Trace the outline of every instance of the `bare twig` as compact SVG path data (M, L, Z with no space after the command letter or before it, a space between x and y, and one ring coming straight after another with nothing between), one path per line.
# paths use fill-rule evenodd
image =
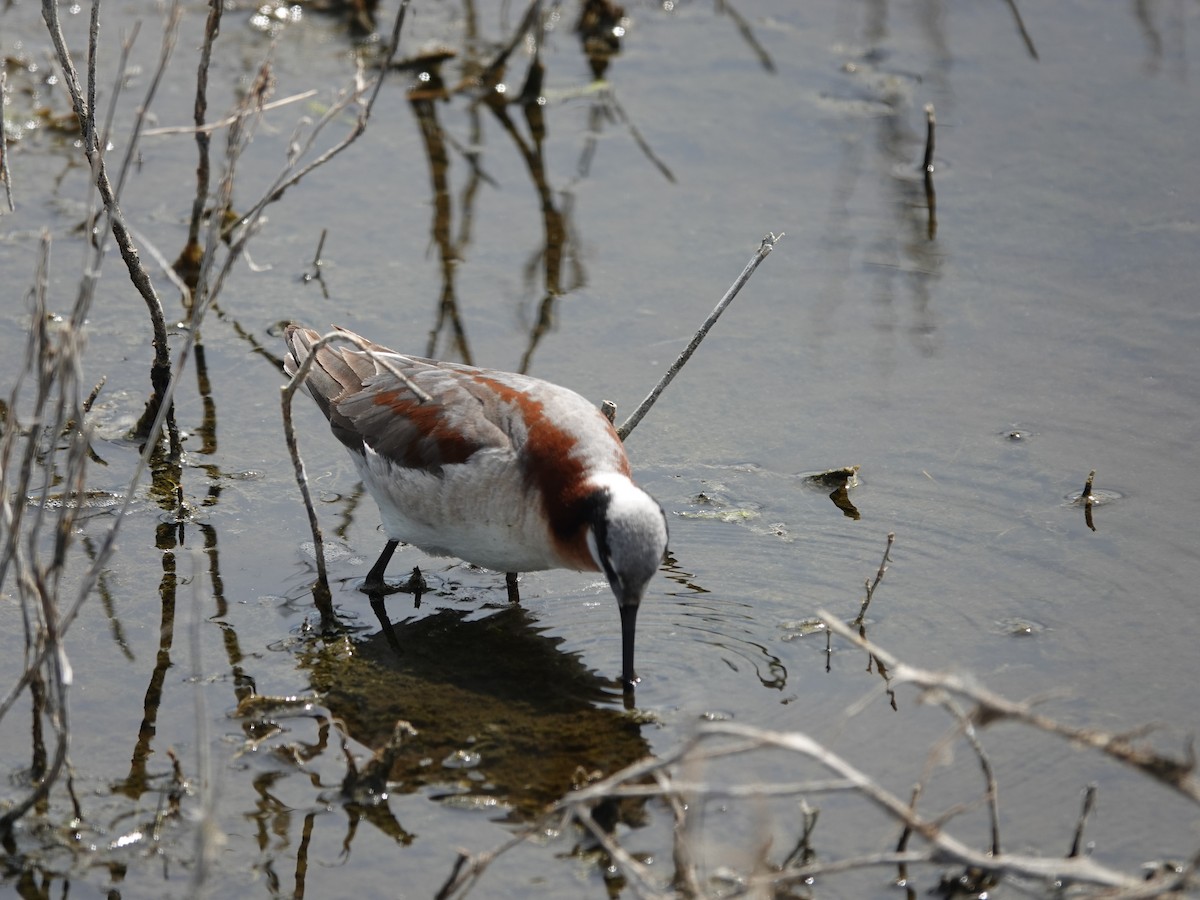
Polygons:
M812 864L754 876L754 881L777 883L871 865L887 865L952 861L986 871L1074 883L1102 885L1129 889L1141 883L1136 879L1083 858L1074 860L1015 855L997 855L973 849L945 832L939 822L917 816L910 805L880 786L875 780L806 734L777 732L731 722L715 722L702 724L694 738L664 759L639 763L566 797L559 805L567 809L588 807L603 797L634 790L646 774L661 775L669 791L702 790L701 785L677 785L669 774L677 763L704 756L708 742L738 738L737 751L745 753L773 747L790 751L815 761L835 775L828 785L855 791L929 844L931 850L881 853L871 857ZM770 785L751 785L764 791L769 796Z
M933 180L936 124L935 112L933 104L927 104L925 108L927 127L927 136L924 159L922 168L928 215L927 228L927 236L931 241L937 234L936 196Z
M1082 805L1068 857L1075 857L1080 855L1084 831L1088 819L1092 811L1098 786L1090 783L1085 789Z
M863 772L807 735L795 732L785 733L758 729L732 722L711 722L702 726L701 735L718 734L759 739L763 745L786 749L812 759L836 774L854 783L860 795L898 821L905 823L936 849L939 857L1001 873L1007 872L1045 879L1055 879L1119 887L1132 887L1138 883L1136 879L1085 859L1070 860L1016 855L996 856L973 849L945 833L934 823L913 815L908 804L885 789Z
M137 108L131 130L126 139L126 151L122 160L114 192L115 199L123 196L125 183L139 148L139 143L146 116L153 102L175 48L182 11L181 5L177 1L169 8L164 26L159 59L149 82L143 102ZM106 133L105 144L109 140Z
M199 125L165 126L149 129L145 129L142 133L142 137L157 137L161 136L211 134L233 124L239 116L235 113L209 123ZM310 99L320 92L315 89L310 89L262 104L258 108L260 112L267 112Z
M138 229L130 227L130 234L141 244L145 251L160 268L165 276L180 293L183 302L190 300L191 290L189 286L173 267L171 263L152 241L142 232Z
M621 426L617 430L618 436L624 441L695 351L708 332L748 280L760 263L764 260L784 234L769 233L763 239L757 251L705 321L696 332L691 341L648 395Z
M17 820L46 797L66 766L70 732L68 693L73 677L63 641L65 625L58 601L68 547L82 503L90 436L84 422L80 387L82 340L80 322L70 321L52 335L47 328L46 310L50 241L45 233L41 243L34 289L31 293L33 323L27 344L26 365L13 390L10 411L14 417L0 442L0 520L4 525L0 556L0 586L12 568L25 629L25 668L0 707L1 720L24 689L29 687L33 701L33 786L25 796L8 806L0 817L0 835L6 838ZM15 418L16 402L25 374L35 377L35 395L29 426L24 432ZM52 533L48 555L42 551L43 525L51 509L51 486L63 488L54 521L45 525ZM41 497L27 526L22 530L23 511L29 497ZM40 488L31 491L35 455L43 462ZM49 722L54 738L54 752L47 755L42 723ZM18 436L23 434L25 447L16 460ZM66 450L59 448L60 435L67 439ZM38 449L47 440L43 456Z
M776 67L769 53L755 35L749 21L727 0L721 0L718 5L718 11L726 14L732 19L743 38L758 58L765 71L772 73L776 72Z
M208 199L210 176L210 132L204 127L207 110L207 86L213 46L218 35L224 5L222 0L210 0L209 8L197 71L196 95L194 100L193 117L198 156L196 187L185 248L171 270L178 271L188 287L184 302L190 309L192 302L191 292L196 286L202 251L199 244L200 226ZM223 208L211 212L219 220L224 214Z
M114 190L108 175L101 142L95 129L94 88L95 51L98 38L98 3L93 4L92 25L89 37L89 76L88 97L84 97L78 74L63 35L56 0L43 0L42 11L81 129L84 149L109 219L109 225L119 248L132 282L147 305L153 329L154 360L151 367L152 395L135 430L138 439L151 443L158 432L150 430L150 423L156 419L171 374L168 344L161 303L134 246L119 206L119 190ZM180 12L180 3L176 0L168 14L159 66L152 79L145 101L139 111L133 140L129 142L126 160L132 159L136 147L136 135L161 78L174 43ZM172 457L176 457L179 447L177 432L171 427Z
M308 517L314 544L314 553L317 567L319 592L317 596L323 600L329 597L328 580L321 527L313 505L305 468L298 448L292 416L292 398L296 390L303 382L315 356L315 348L302 362L300 367L289 382L282 389L282 411L285 440L293 463L295 477L298 484ZM329 603L318 603L324 624L328 627L335 619L330 600Z
M543 825L552 818L548 816L539 823L518 831L510 838L494 849L473 855L464 850L460 850L449 876L435 895L435 900L451 900L451 898L465 896L483 875L491 862L511 849L525 843L542 831Z
M881 582L887 570L890 559L890 551L895 540L895 534L890 532L887 536L887 542L881 562L873 583L865 581L865 596L857 616L853 623L856 628L863 624L864 618L875 591Z
M102 230L96 237L70 320L50 337L44 305L48 277L49 239L44 237L38 269L27 368L34 375L37 395L30 427L22 429L13 417L0 434L0 582L11 572L16 572L28 640L24 670L0 703L0 720L27 686L37 691L44 704L35 715L35 727L45 718L51 723L57 746L37 767L42 778L27 798L8 807L0 819L0 832L8 828L47 793L66 763L70 720L66 702L71 675L62 640L111 558L121 523L156 445L175 388L198 330L205 305L200 306L173 370L167 352L164 329L161 341L156 330L156 367L152 376L158 403L145 442L122 503L69 604L60 605L61 576L80 503L89 436L80 397L78 370L84 321L94 293L105 236ZM135 284L150 306L158 301L134 248L119 205L120 188L135 150L139 131L170 54L179 17L179 3L173 5L164 30L163 51L145 101L138 111L126 161L115 189L109 180L95 116L95 65L99 28L98 3L93 6L86 99L64 39L54 0L44 0L42 10L84 139L84 148L112 229ZM52 506L46 502L34 507L24 529L21 521L27 498L39 494L30 490L35 460L42 465L40 496L47 497L52 483L63 488L48 564L40 565L35 541ZM44 440L46 435L65 435L69 440L66 463L55 467L56 442ZM235 258L253 230L251 223L229 255ZM207 255L211 266L218 228L214 221ZM16 410L15 397L24 380L19 376L9 409ZM232 159L228 183L221 186L232 191ZM393 37L398 41L400 13ZM123 61L119 67L123 77L128 69ZM375 83L376 96L383 74ZM249 113L243 109L239 122Z
M0 180L4 181L7 206L10 212L15 212L13 197L8 151L8 141L5 120L7 78L6 61L0 58Z
M235 222L228 224L219 221L219 216L212 217L208 240L196 287L197 305L209 305L218 296L233 265L241 256L249 239L256 231L267 206L279 199L288 188L344 150L364 132L390 62L397 50L409 0L403 0L397 13L387 51L375 81L369 85L364 81L360 65L353 89L344 91L312 128L303 143L296 134L292 139L287 164L261 198ZM234 166L250 137L243 127L252 112L261 112L270 78L269 63L264 63L254 89L249 92L229 130L226 173L218 190L217 209L228 209L232 195ZM307 164L301 163L325 127L353 103L359 102L369 90L369 96L347 136ZM229 252L216 276L212 277L217 239L225 231L239 235L231 241Z
M972 717L979 726L1002 720L1016 721L1098 751L1111 758L1141 771L1200 806L1200 784L1195 775L1196 762L1191 748L1184 759L1175 759L1132 744L1132 736L1067 725L1037 712L1028 704L1012 701L975 684L967 677L923 670L901 662L893 655L861 636L826 611L820 609L817 614L831 631L886 662L896 684L909 683L927 689L939 689L964 697L977 705Z
M999 788L990 759L983 746L973 720L953 697L945 696L939 698L939 704L953 716L957 723L947 739L954 739L960 734L966 739L980 764L986 788L984 797L988 807L991 832L990 852L994 855L1001 854L999 815ZM941 754L939 750L934 749L929 755L930 762Z
M934 169L936 119L934 106L931 102L925 106L925 110L927 126L927 137L922 167L922 171L926 174L927 187L931 182L931 176Z
M147 440L129 481L123 500L110 528L81 580L73 601L61 612L60 627L63 632L68 628L89 596L112 555L120 529L142 476L156 450L156 441ZM150 436L159 434L171 408L171 400L197 335L206 304L194 311L192 327L188 331L174 368L168 362L165 369L169 374L160 396L156 414L147 432ZM82 334L82 323L85 318L99 270L94 263L86 270L71 320L72 330ZM0 706L0 717L19 693L29 682L29 669L25 675L21 678ZM31 666L36 669L45 663L49 650L44 647L39 649ZM207 255L210 260L215 251L217 223L213 222ZM232 191L231 175L228 184L222 184L227 191ZM122 232L127 238L130 233L122 224ZM102 165L102 158L96 154L97 166ZM94 249L94 255L102 252L102 246ZM113 203L118 218L121 213Z
M1026 27L1015 0L1005 0L1012 13L1018 32L1030 55L1035 61L1039 59L1038 51Z
M307 283L316 280L323 282L322 275L322 267L323 263L322 254L327 234L327 229L323 228L321 232L311 265L310 270L302 275L302 282Z

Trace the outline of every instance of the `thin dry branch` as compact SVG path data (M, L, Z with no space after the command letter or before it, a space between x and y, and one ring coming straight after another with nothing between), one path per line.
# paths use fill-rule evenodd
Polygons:
M1175 759L1132 744L1135 735L1108 733L1100 730L1067 725L1035 711L1029 703L1011 701L976 684L969 677L920 669L901 662L894 656L856 633L828 612L821 609L818 614L830 630L881 659L890 667L894 684L910 683L928 690L943 690L975 703L971 719L980 727L1002 720L1016 721L1094 749L1126 765L1136 768L1195 803L1200 804L1200 783L1195 776L1196 761L1191 746L1183 759Z
M28 340L25 367L11 396L9 425L0 444L0 512L5 526L0 555L0 586L12 568L25 631L24 670L0 706L1 720L27 686L33 702L33 787L0 815L0 835L8 836L15 822L46 797L66 767L70 734L69 689L73 676L63 641L65 627L58 600L67 551L81 507L91 434L84 420L81 378L82 331L73 319L52 333L47 326L46 306L50 242L45 233L41 242L34 288L31 293L33 321ZM28 426L23 429L17 418L17 402L26 375L33 375L35 396ZM23 511L29 497L41 497L28 522L22 527ZM54 752L47 756L43 723L49 723L54 740ZM35 456L42 465L41 485L32 491ZM64 490L51 513L51 487ZM14 466L18 440L25 441L20 461ZM48 553L44 549L46 532L52 535ZM13 470L17 473L15 484L8 481Z
M688 345L656 385L642 402L617 430L618 436L624 441L693 354L708 332L742 288L759 265L771 251L784 234L768 233L763 239L757 251L705 321L697 331Z
M82 578L72 602L61 611L60 628L65 633L94 588L113 553L118 535L141 479L156 450L157 441L147 440L128 483L125 494L109 529ZM169 373L161 394L156 413L147 432L150 436L159 434L172 407L171 400L197 336L206 306L194 311L192 327L188 330L174 367L168 362L164 370ZM81 334L96 280L99 276L98 257L103 251L103 234L101 234L90 265L85 272L71 320L71 328ZM41 647L36 651L25 676L20 679L0 707L0 717L29 682L28 671L35 671L45 664L49 653L48 647ZM208 257L215 255L216 234L210 236ZM97 154L95 159L100 166L103 159ZM123 233L128 236L128 232L122 224ZM225 187L232 191L231 183Z
M999 816L999 788L989 756L983 746L973 720L953 697L943 694L938 699L939 704L954 718L956 725L937 743L931 748L920 780L914 791L910 806L914 810L925 785L929 783L936 760L943 758L949 745L961 736L966 739L980 764L985 783L984 799L988 807L991 832L991 853L996 856L1001 852ZM939 824L948 821L948 815L944 814L938 818ZM902 837L901 846L905 843Z
M1076 857L1081 853L1083 834L1088 819L1092 811L1097 790L1097 785L1091 784L1086 787L1080 815L1078 819L1071 847L1068 853L1068 857Z
M1031 36L1026 27L1015 0L1005 0L1011 11L1020 36L1029 54L1035 61L1039 59L1039 55Z
M936 123L935 113L933 104L927 104L925 108L927 127L927 138L922 169L923 173L923 181L927 204L927 237L931 240L935 238L937 230L936 195L933 179Z
M853 623L855 627L862 626L867 611L875 591L881 583L886 572L890 561L890 552L895 540L895 532L890 532L887 536L887 542L884 553L873 583L865 582L865 596L857 616Z
M142 137L158 137L162 136L211 134L235 123L238 119L238 113L233 113L219 120L199 125L168 126L146 129L142 132ZM267 112L288 106L309 99L319 94L318 89L310 89L262 104L258 108L258 112Z
M196 172L196 191L193 201L187 238L184 249L170 271L180 273L189 286L184 298L185 305L190 309L192 305L191 291L195 286L199 268L202 261L202 251L199 244L200 228L208 198L210 178L210 133L206 128L208 75L211 63L212 49L219 32L224 3L220 0L210 0L209 7L197 70L196 93L193 108L194 134L197 146L198 160ZM223 209L213 210L213 217L220 219L224 213Z
M700 736L724 735L755 739L768 746L789 750L811 759L837 775L853 783L858 793L897 821L903 823L932 846L934 852L925 861L954 862L1000 873L1035 878L1125 888L1130 888L1139 883L1135 878L1105 867L1087 858L1068 859L992 854L974 849L944 832L937 823L914 815L908 803L886 790L865 773L806 734L795 732L778 732L730 722L710 722L701 727Z
M63 35L56 0L43 0L42 11L81 130L84 151L109 219L109 225L133 283L147 306L153 330L154 359L151 368L151 397L135 431L138 439L151 443L158 432L150 430L149 425L157 416L171 373L168 343L161 302L134 245L119 205L119 190L115 190L109 179L101 142L96 132L95 111L95 61L98 38L98 0L93 5L89 38L89 71L88 96L84 97L75 65ZM152 99L173 48L181 9L177 0L168 14L159 66L152 79L145 101L139 111L133 140L129 142L127 159L131 158L136 145L136 132ZM172 428L172 457L178 453L178 440Z
M448 878L434 896L435 900L451 900L451 898L465 896L475 885L486 871L491 862L508 851L529 841L542 831L543 822L548 821L548 817L536 825L518 831L509 839L494 849L478 854L471 854L461 848Z
M5 117L7 78L6 63L4 59L0 59L0 179L4 182L7 205L10 212L15 212L12 188L8 149L8 140L5 122Z

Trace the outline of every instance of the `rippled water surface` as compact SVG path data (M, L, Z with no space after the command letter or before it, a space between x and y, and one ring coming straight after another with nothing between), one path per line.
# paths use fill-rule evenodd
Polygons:
M911 666L959 673L1068 724L1117 733L1155 724L1147 745L1180 757L1196 727L1200 481L1195 155L1200 133L1193 50L1200 6L1168 3L1014 5L761 0L753 4L628 4L601 83L576 31L576 3L548 10L543 40L519 39L522 8L414 2L398 56L426 58L387 77L364 135L273 203L208 315L176 400L187 459L176 482L143 478L126 513L119 512L138 454L127 433L145 405L151 349L145 309L111 244L86 329L83 390L106 378L91 411L93 454L82 494L50 477L48 509L79 507L61 590L70 597L118 520L119 547L68 630L71 794L63 782L7 838L3 891L44 896L434 896L459 857L496 849L559 797L648 756L673 754L705 722L809 733L904 800L925 776L924 814L972 804L947 830L980 852L990 841L978 763L965 743L931 754L953 723L908 686L890 698L878 661L819 627L819 609L851 621L896 535L866 617L866 635ZM622 704L618 610L598 575L556 572L523 575L521 607L509 608L502 577L401 547L388 571L396 578L420 566L430 590L393 596L377 611L356 588L383 544L377 512L315 406L298 401L299 439L325 531L334 603L347 628L334 638L316 628L313 547L280 427L280 321L344 325L397 349L529 372L632 411L770 232L784 236L627 444L638 477L669 515L671 549L639 615L637 708ZM68 316L82 272L88 177L37 4L19 0L0 12L13 213L0 208L0 391L6 398L21 371L40 234L50 233L49 311ZM1200 841L1197 808L1142 774L1012 722L980 729L999 787L1003 849L1059 856L1069 849L1085 786L1099 787L1084 839L1096 860L1136 878L1146 860L1192 858ZM273 99L315 92L265 114L235 173L234 206L242 211L270 187L302 119L317 120L375 51L339 16L227 6L209 74L209 120L225 116L269 57ZM163 265L183 248L195 189L196 144L189 134L205 8L184 7L177 41L120 200L171 322L185 315ZM693 798L697 867L709 890L731 889L724 873L782 864L803 830L799 799ZM475 896L636 896L647 889L614 873L577 827L548 825L497 858L479 880ZM158 60L161 11L128 3L101 10L98 105L112 101L121 39L142 16L112 123L110 161L120 156ZM821 812L809 849L823 862L894 849L901 827L848 793L805 796ZM644 799L611 805L604 819L664 892L673 879L672 808ZM827 774L781 749L690 767L693 780L782 784ZM0 727L1 805L27 795L32 753L26 690ZM23 612L10 572L0 597L0 689L7 692L25 667ZM541 103L491 103L469 82L511 42L505 96L518 99L538 48ZM895 869L863 869L815 896L891 896ZM840 498L806 476L853 465L857 482ZM83 60L88 10L62 8L71 49ZM932 212L922 172L929 105L936 119ZM317 143L329 147L354 126L343 112ZM438 46L454 52L436 75L421 77ZM224 164L225 130L213 139L214 185ZM29 384L3 424L12 429L30 403ZM910 885L925 894L942 871L929 866ZM303 281L323 235L321 281ZM1093 503L1078 499L1093 469ZM204 838L216 864L197 865Z

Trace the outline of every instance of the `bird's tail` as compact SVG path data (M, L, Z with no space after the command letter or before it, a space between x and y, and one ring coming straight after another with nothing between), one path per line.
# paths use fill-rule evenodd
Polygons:
M316 358L307 373L303 388L316 402L328 419L331 413L331 405L348 387L361 385L359 378L347 363L337 347L326 345L317 350ZM299 369L302 362L310 353L321 336L317 331L290 323L285 329L285 341L288 351L284 359L284 371L289 376L293 376Z

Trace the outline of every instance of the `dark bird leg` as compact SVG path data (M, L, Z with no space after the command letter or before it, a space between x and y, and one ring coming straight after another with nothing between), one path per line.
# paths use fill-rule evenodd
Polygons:
M384 576L386 568L399 542L395 540L389 540L385 545L380 555L368 574L360 589L364 592L370 594L379 594L395 592L385 583Z
M518 573L514 572L507 572L505 576L508 598L511 603L519 603L520 599L518 585Z

